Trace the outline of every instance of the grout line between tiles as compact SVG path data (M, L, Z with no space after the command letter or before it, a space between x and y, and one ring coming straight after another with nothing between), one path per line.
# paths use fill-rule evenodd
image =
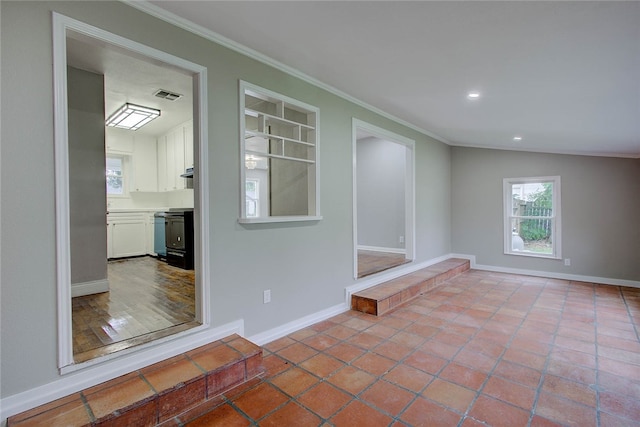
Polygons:
M531 407L529 419L527 426L531 426L531 425L535 416L538 402L543 386L550 361L558 331L562 320L562 313L563 313L567 303L569 288L567 287L564 292L563 299L562 307L560 310L561 315L557 322L555 329L552 336L552 342L549 344L550 346L545 358L545 363L541 371L540 379L538 385L535 390L534 400Z
M462 426L467 417L472 418L469 414L469 412L474 406L476 402L482 394L482 392L493 374L493 373L504 355L509 348L511 343L520 329L526 318L524 315L520 321L517 328L513 331L509 340L505 343L504 348L500 355L497 358L491 370L487 374L485 379L476 392L476 394L468 406L467 409L458 423L458 427ZM492 316L485 321L485 325L489 319L493 318L500 309L504 306L508 299L506 299L501 305L500 307L495 310ZM523 286L520 284L517 289L514 289L509 296L511 297ZM503 279L494 285L494 287L499 286ZM479 329L474 336L474 337L479 333ZM510 401L505 403L511 405ZM463 347L457 352L460 352ZM539 298L539 293L537 299Z
M596 288L594 286L593 293L594 324L595 340L594 339L595 348L595 389L596 399L595 403L596 415L596 426L601 427L600 393L600 372L599 368L600 362L599 350L598 329L597 302ZM626 306L626 302L620 288L618 286L618 290L620 293L628 313L628 307ZM637 336L637 329L636 334Z

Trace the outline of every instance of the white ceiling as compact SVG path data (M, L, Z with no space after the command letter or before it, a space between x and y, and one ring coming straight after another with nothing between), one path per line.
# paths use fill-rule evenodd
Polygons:
M138 57L134 53L77 33L70 32L67 38L67 64L76 68L104 75L105 97L105 116L108 117L126 102L161 110L160 117L141 128L135 133L155 136L163 134L172 128L192 118L193 97L192 84L192 76L187 72L163 63L153 61L149 58ZM155 91L162 89L183 95L177 100L171 101L154 96Z
M152 6L169 12L254 50L433 134L452 145L549 152L640 157L640 2L592 2L376 1L256 1L163 1L151 1ZM480 100L469 101L465 95L474 89L481 92ZM513 142L514 135L522 136L522 142Z

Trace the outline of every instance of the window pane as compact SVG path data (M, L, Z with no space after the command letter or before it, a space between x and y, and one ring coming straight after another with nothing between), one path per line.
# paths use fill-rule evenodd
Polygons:
M258 217L260 212L259 185L259 180L255 179L247 179L245 183L245 191L246 217Z
M505 214L505 253L561 258L561 252L560 242L561 238L560 199L560 176L555 177L504 179L505 198L504 202Z
M513 210L513 215L530 216L552 216L553 200L553 182L534 182L532 183L524 183L512 184Z
M106 182L107 194L116 195L120 195L124 194L124 186L123 177L122 160L121 158L107 157L106 162Z
M553 253L552 236L553 219L533 219L511 218L511 250L515 252L526 252L551 255Z

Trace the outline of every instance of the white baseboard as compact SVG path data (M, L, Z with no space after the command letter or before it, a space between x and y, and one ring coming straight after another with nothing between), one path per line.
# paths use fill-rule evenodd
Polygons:
M56 380L11 396L0 399L0 425L4 426L7 418L14 415L52 401L142 368L236 333L242 336L244 332L244 320L238 320L218 327L206 329L180 338L163 342L157 345L151 346L145 350L132 353L123 357L116 357L112 359L63 376Z
M328 308L285 324L264 332L248 337L246 338L250 341L261 346L306 327L350 310L350 306L343 304L339 304Z
M363 250L376 252L393 253L402 254L406 254L406 249L404 248L392 248L382 247L372 246L358 245L357 248L359 250Z
M105 292L108 292L110 288L109 285L108 279L105 278L100 280L71 284L71 296L74 297L82 296Z
M470 260L472 269L512 274L524 275L574 281L608 285L640 288L640 281L592 276L581 275L543 271L522 269L487 265L477 264L475 255L452 254L453 257L464 258Z

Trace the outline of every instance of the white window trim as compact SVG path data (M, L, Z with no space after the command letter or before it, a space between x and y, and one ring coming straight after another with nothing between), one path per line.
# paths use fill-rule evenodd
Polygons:
M240 80L239 83L239 118L240 130L239 134L240 140L240 188L241 192L240 197L240 215L237 223L244 224L270 223L289 222L312 221L319 221L323 219L320 206L320 131L319 127L320 119L320 113L319 108L303 102L253 84ZM315 127L315 198L314 202L315 210L312 214L308 215L290 216L273 216L251 217L246 216L246 202L245 184L246 176L244 164L245 156L245 93L247 90L259 93L268 97L278 99L288 104L295 105L307 110L314 112L316 120Z
M255 192L257 195L256 199L254 200L256 203L256 215L254 216L248 216L247 214L247 218L256 218L260 217L260 181L261 180L252 178L245 179L245 183L249 181L253 182L255 187ZM245 204L247 199L246 190L246 186L245 188Z
M561 242L562 242L561 229L561 180L560 176L543 176L543 177L503 178L503 213L504 253L507 255L512 255L539 258L554 259L562 259ZM518 184L535 183L538 182L553 182L553 199L552 203L553 207L552 248L552 254L542 254L538 253L513 251L511 238L512 232L511 228L512 192L512 184Z
M116 158L121 160L122 172L122 194L112 193L107 193L107 198L119 198L121 199L126 198L130 198L129 184L130 164L130 157L124 154L120 154L106 153L106 158Z
M352 117L352 191L353 233L352 237L353 241L353 276L355 280L359 280L358 273L358 220L357 199L358 195L357 182L357 138L358 130L365 130L370 134L382 139L405 146L407 150L405 169L405 256L406 260L414 261L416 252L416 238L415 233L416 227L415 198L416 200L415 189L415 140L408 138L372 124Z

